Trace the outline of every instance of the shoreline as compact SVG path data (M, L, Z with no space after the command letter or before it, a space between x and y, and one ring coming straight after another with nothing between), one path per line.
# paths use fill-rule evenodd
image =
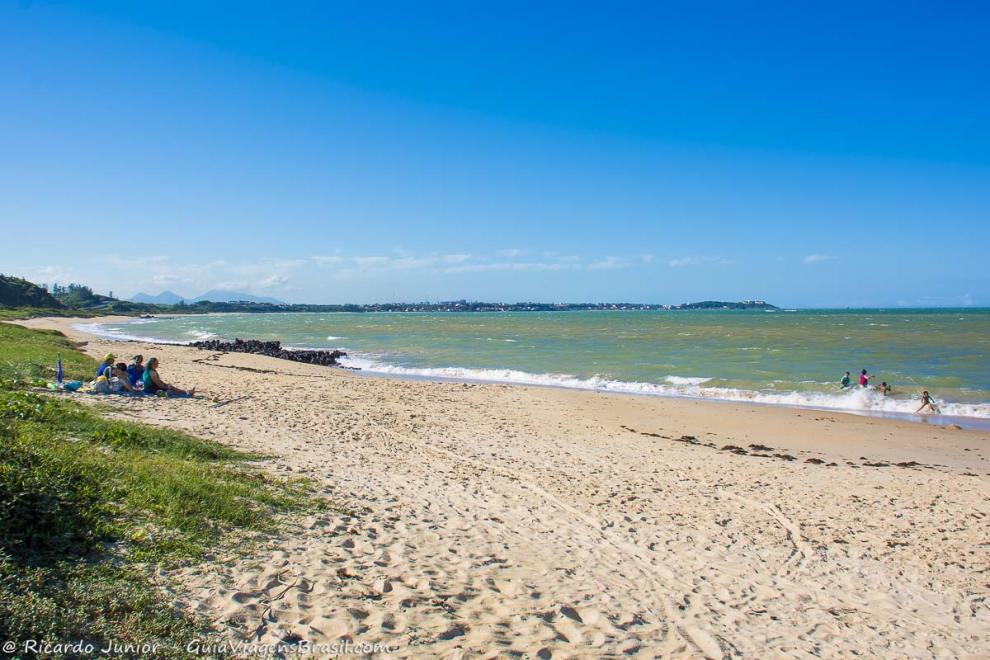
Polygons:
M390 645L396 657L487 655L696 657L813 655L817 654L916 657L981 655L990 652L990 600L985 581L990 551L990 434L840 413L521 386L389 379L244 353L215 354L180 345L111 342L71 329L71 321L34 319L22 325L63 330L95 356L126 345L161 358L163 379L197 387L196 399L65 395L102 404L122 417L173 428L269 457L262 465L278 476L309 478L341 508L316 512L295 522L291 530L234 558L222 557L168 572L184 608L210 618L232 638L272 644L291 635L317 644L341 638Z
M655 395L603 390L593 390L538 384L482 381L463 379L384 373L356 370L343 366L332 368L314 365L306 365L325 372L328 378L342 377L366 380L373 386L407 383L431 387L462 386L492 390L506 389L523 393L543 392L560 396L569 401L588 402L603 399L629 403L640 402L647 409L675 409L679 411L699 411L691 416L721 418L752 414L765 416L769 425L806 419L841 421L846 425L860 428L878 426L887 433L897 431L923 437L930 432L949 437L975 437L990 441L987 429L948 424L927 424L918 420L865 414L849 410L826 410L756 402ZM76 329L73 325L89 319L75 317L41 317L17 322L28 327L55 329L84 344L98 346L140 345L187 352L187 360L200 361L211 353L185 344L110 338ZM285 366L302 364L276 358L244 353L227 353L231 359L246 358L253 363L254 358ZM104 317L112 324L132 317ZM883 448L881 443L868 442L865 446L876 445ZM99 355L106 351L96 349ZM990 477L990 464L986 470Z
M941 414L922 414L903 411L889 411L864 408L860 409L752 400L714 396L700 396L670 392L641 392L601 387L583 387L571 386L561 383L523 382L506 379L490 379L469 376L448 376L437 374L420 374L342 366L365 377L372 377L433 382L488 384L559 389L576 392L603 393L654 398L706 402L720 404L736 404L785 409L813 411L836 414L847 414L878 419L891 419L911 423L941 427L957 426L967 430L990 431L990 418L972 416ZM133 322L135 318L126 316L108 316L99 321L77 317L42 317L46 320L64 320L72 323L72 329L94 337L114 341L183 346L194 343L196 339L185 342L128 335L117 335L80 330L74 325L99 325L103 323ZM333 350L325 348L316 349L285 346L286 350ZM190 316L200 316L192 314L169 314L160 316L166 318ZM535 381L541 374L528 374ZM454 371L461 368L447 368Z

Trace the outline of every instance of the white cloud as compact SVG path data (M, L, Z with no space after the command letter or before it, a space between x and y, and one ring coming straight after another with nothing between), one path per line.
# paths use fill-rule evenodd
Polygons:
M318 255L310 257L310 259L318 264L323 265L329 265L338 264L344 261L344 258L338 255Z
M287 275L274 273L257 283L257 286L264 288L278 288L283 287L289 282L289 278Z
M444 270L445 273L486 272L489 271L558 271L573 268L574 264L562 263L532 262L490 262L484 263L467 264L449 267Z
M607 270L627 268L631 266L631 262L628 258L612 256L608 256L604 258L594 261L588 266L588 270Z
M596 256L585 256L554 251L530 252L520 249L507 249L483 254L459 252L417 254L403 250L385 251L363 255L346 255L335 249L331 254L309 256L305 258L264 258L255 260L233 261L216 259L198 262L176 261L167 256L134 257L129 254L109 254L96 257L97 268L88 270L86 276L80 276L71 269L55 265L6 269L12 273L22 275L33 281L46 283L78 281L92 286L99 291L112 290L119 295L130 296L139 291L155 294L167 288L190 298L212 288L272 295L313 286L313 282L344 281L353 282L383 278L413 277L414 272L424 277L456 276L461 273L506 272L539 273L611 270L629 268L654 262L654 256L646 254Z
M363 266L375 268L380 268L385 266L389 263L390 258L386 256L358 256L351 259L359 266Z
M809 265L823 262L836 259L837 258L829 255L819 254L813 254L804 257L803 262L804 264Z
M668 265L673 268L704 265L708 264L723 265L735 263L731 260L725 259L721 257L713 256L702 256L696 255L672 259L668 261Z
M72 278L72 270L66 267L50 265L33 271L29 273L27 279L39 284L66 283Z

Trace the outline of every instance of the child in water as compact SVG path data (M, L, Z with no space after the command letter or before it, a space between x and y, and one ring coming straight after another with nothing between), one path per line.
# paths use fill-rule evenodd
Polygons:
M840 383L840 388L843 389L849 388L851 384L850 373L849 371L846 371L843 376Z
M928 412L939 414L940 411L936 403L927 390L922 392L921 399L921 405L916 412L916 414L922 412L926 407L930 409Z

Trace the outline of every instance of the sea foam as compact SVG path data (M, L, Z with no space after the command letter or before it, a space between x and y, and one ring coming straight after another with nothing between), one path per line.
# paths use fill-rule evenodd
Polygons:
M370 356L351 353L340 361L342 365L371 373L408 377L517 384L654 396L703 399L862 413L903 415L914 414L920 402L913 398L883 397L874 391L857 388L834 392L814 391L764 391L706 385L714 379L707 377L668 375L659 383L614 380L603 376L582 377L568 374L534 373L511 369L484 369L460 367L407 367L388 363ZM130 334L113 325L96 323L79 323L72 326L77 330L111 339L170 344L186 344L212 334L193 331L197 338L187 341L176 341ZM959 403L939 401L942 414L948 416L990 419L990 403ZM128 327L139 324L128 321Z
M669 375L660 383L613 380L599 375L583 378L575 375L545 373L541 374L509 369L479 369L459 367L424 368L400 366L357 355L349 355L340 362L345 366L360 369L365 372L401 376L518 384L655 396L709 399L714 400L854 412L909 414L917 410L919 403L916 399L905 399L882 396L874 391L855 388L839 392L791 391L772 392L713 386L704 386L711 378ZM959 403L939 402L942 415L990 419L990 403Z

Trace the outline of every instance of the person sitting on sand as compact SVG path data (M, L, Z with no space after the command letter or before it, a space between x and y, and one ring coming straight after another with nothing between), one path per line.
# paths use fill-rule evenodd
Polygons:
M877 389L881 396L887 396L891 391L890 387L884 380Z
M916 414L922 412L927 407L930 412L938 414L940 412L936 402L931 396L927 390L924 390L921 395L921 405L916 412Z
M115 356L111 353L109 353L104 356L103 361L99 365L96 372L96 379L105 374L103 373L109 368L112 370L114 363ZM111 375L107 374L108 381Z
M155 356L148 359L144 373L142 378L144 387L144 392L148 394L156 394L160 391L166 392L170 394L186 395L193 396L195 393L195 387L187 391L162 381L158 374L157 369L159 361Z
M846 371L840 382L840 388L843 389L849 388L851 384L850 372Z
M120 362L113 366L110 375L111 382L110 387L111 391L120 391L133 392L134 389L129 380L129 376L126 363ZM117 377L117 381L113 382L113 377Z
M142 380L144 371L143 356L141 355L135 355L131 364L127 366L127 372L129 384L134 387Z
M868 388L869 384L869 380L870 376L868 374L866 369L862 369L860 374L859 383L861 388Z

